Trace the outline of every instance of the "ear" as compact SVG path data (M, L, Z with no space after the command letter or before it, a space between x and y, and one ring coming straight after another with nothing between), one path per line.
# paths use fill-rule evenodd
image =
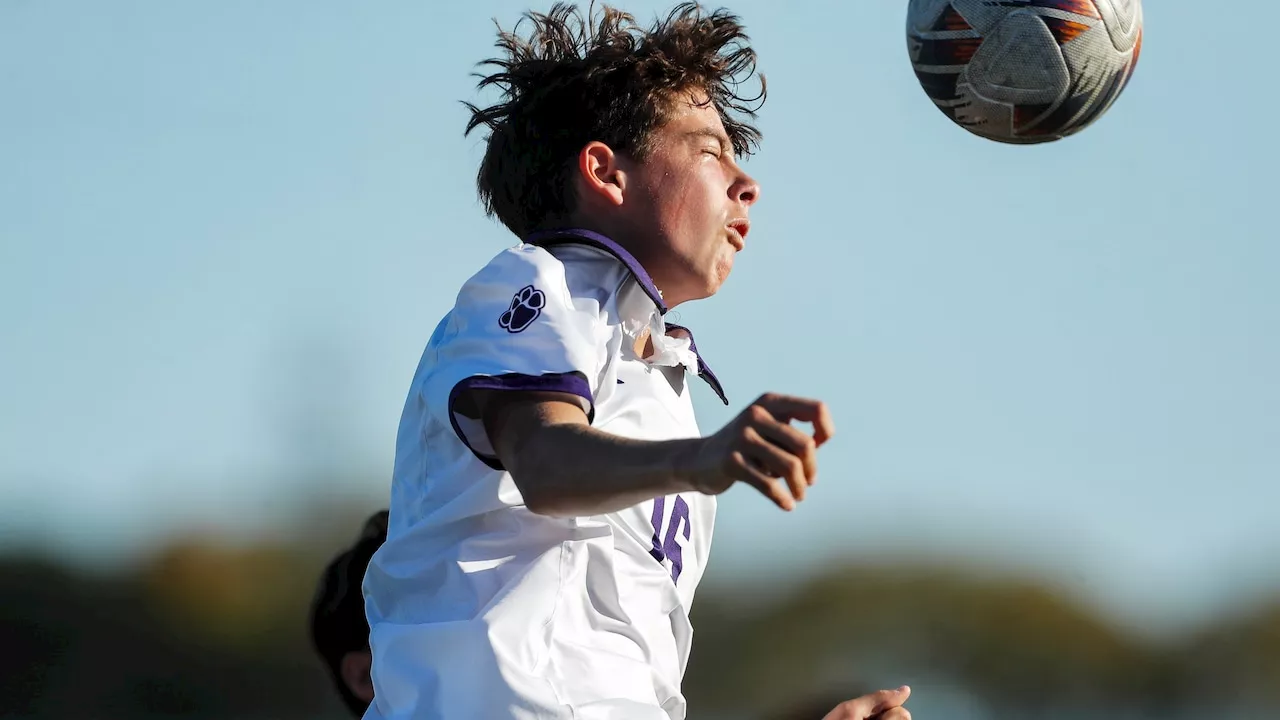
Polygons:
M374 689L371 677L371 650L365 649L363 650L347 652L343 657L340 664L340 671L343 681L352 694L366 702L372 702L374 695Z
M598 141L592 141L583 147L578 156L578 180L583 190L583 200L590 198L615 206L622 205L626 187L627 177L621 166L621 157L607 145Z

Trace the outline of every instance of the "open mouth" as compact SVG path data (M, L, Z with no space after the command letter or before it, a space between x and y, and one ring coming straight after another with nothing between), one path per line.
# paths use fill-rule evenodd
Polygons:
M728 224L732 241L734 241L735 248L740 251L745 245L745 240L750 228L750 223L744 219L742 220L736 220Z

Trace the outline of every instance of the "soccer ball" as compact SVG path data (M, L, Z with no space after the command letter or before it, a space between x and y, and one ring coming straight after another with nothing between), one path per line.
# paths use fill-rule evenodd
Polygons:
M1113 105L1131 79L1141 51L1143 16L1140 0L909 0L907 32L910 58L922 87L940 110L955 122L978 136L1005 143L1030 144L1059 140L1091 125Z

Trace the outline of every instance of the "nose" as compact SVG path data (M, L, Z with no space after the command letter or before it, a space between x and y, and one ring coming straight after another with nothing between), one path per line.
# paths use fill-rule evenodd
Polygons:
M754 179L746 173L742 171L739 178L730 189L730 197L746 207L752 206L758 200L760 192L760 186Z

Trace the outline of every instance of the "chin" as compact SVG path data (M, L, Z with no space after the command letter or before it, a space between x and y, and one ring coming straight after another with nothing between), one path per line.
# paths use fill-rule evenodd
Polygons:
M713 296L720 290L727 278L727 272L723 275L718 275L707 278L703 286L703 290L699 299L704 299Z
M682 302L705 299L714 295L719 291L731 272L733 265L733 257L718 259L708 266L696 267L689 267L693 271L685 276L686 281L683 285Z
M731 256L718 263L712 275L708 284L712 294L718 291L722 285L726 282L732 272L733 264L733 257Z

